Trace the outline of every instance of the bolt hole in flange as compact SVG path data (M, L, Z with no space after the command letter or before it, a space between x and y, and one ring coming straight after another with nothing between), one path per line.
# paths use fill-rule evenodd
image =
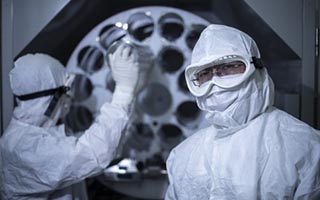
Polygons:
M198 127L197 119L199 118L201 112L198 107L196 103L197 102L189 101L184 101L186 102L182 102L178 107L176 111L176 116L179 123L184 126L188 128L194 128Z
M176 48L172 47L164 47L160 52L158 60L159 66L161 66L164 71L169 73L173 73L179 70L183 65L184 61L184 57L181 51Z
M103 61L103 53L96 47L92 46L89 46L82 48L78 55L78 66L86 72L90 73L90 74L99 70L102 68L104 62Z
M78 106L72 105L74 106L71 106L70 110L65 119L66 123L65 122L67 131L69 129L70 129L72 133L76 133L84 131L89 128L92 123L94 118L93 115L86 107L82 106Z
M198 24L194 24L191 26L191 30L187 33L186 39L186 43L189 49L192 50L193 50L194 47L199 38L201 33L206 27L205 25Z
M84 75L76 75L76 76L72 85L72 90L71 88L74 97L74 101L77 102L81 102L85 100L91 95L93 90L93 86L90 80Z
M130 16L128 20L128 33L136 40L141 42L151 36L154 30L154 23L152 18L146 14L141 12L142 13L136 13Z
M138 94L137 101L138 107L145 113L151 116L158 116L162 115L168 111L172 104L172 96L168 89L163 85L159 83L152 83L143 88L143 90Z
M182 34L184 30L184 23L182 17L174 13L168 13L164 15L159 19L160 31L160 35L167 40L172 42L173 41L177 40Z
M121 27L114 25L107 25L100 31L99 36L99 42L103 48L107 50L114 42L122 38L127 35L127 31Z
M170 150L182 141L184 138L182 130L177 126L173 124L163 124L160 128L158 132L158 134L162 142L162 146L164 149L168 149Z

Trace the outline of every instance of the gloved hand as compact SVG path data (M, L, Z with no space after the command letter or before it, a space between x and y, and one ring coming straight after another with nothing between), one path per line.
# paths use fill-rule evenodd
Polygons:
M138 65L134 60L134 55L132 51L132 47L125 44L120 44L114 53L109 55L109 62L112 72L113 78L116 84L115 89L113 95L111 104L115 105L119 105L125 109L127 109L132 101L136 84L137 86L139 72Z

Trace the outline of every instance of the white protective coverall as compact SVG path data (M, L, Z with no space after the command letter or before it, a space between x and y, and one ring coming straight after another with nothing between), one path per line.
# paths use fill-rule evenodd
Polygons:
M214 85L209 93L201 97L197 97L198 106L207 112L206 118L208 126L198 131L172 150L167 161L167 169L170 183L166 195L166 200L178 199L183 200L211 200L215 199L224 200L251 200L262 199L266 200L279 199L320 199L320 139L319 132L301 121L278 109L273 107L274 91L274 85L265 68L257 70L245 81L237 87L225 90ZM258 49L254 41L246 34L236 29L221 25L210 25L202 33L193 51L191 64L197 63L201 59L210 57L215 60L214 55L250 54L253 56L260 57Z
M102 107L98 116L88 130L79 138L66 136L63 128L59 128L48 125L48 121L57 121L57 119L50 119L44 115L52 96L47 96L25 101L18 101L18 105L15 109L10 123L0 140L0 200L22 199L39 200L52 199L57 200L86 199L83 179L101 173L112 160L123 130L128 120L128 107L130 103L130 88L134 88L137 80L136 65L133 66L132 59L127 57L120 57L119 51L114 57L119 65L117 69L113 69L113 73L116 84L116 89L111 103L105 103ZM15 66L10 73L11 88L16 96L59 87L64 84L66 73L64 67L56 60L48 55L40 54L29 54L20 58L15 62ZM122 93L118 90L126 91L128 93ZM125 68L131 68L126 72ZM126 80L127 74L130 79Z

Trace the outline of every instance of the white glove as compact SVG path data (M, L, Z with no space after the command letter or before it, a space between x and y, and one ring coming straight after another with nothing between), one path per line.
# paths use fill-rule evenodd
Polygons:
M128 108L133 99L134 91L138 81L138 76L139 72L138 65L134 60L134 55L132 51L132 47L125 44L120 44L114 53L109 55L109 62L112 72L113 78L116 84L115 89L113 95L111 104L115 105L119 105L125 109L129 109Z

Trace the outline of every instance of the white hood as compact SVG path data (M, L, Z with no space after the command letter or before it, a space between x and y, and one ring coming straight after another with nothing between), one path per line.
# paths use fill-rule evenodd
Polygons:
M223 25L212 24L207 27L201 34L199 39L196 44L193 50L191 59L191 63L186 70L205 65L224 56L229 55L240 55L244 57L250 57L254 56L260 59L260 53L255 42L251 37L244 33L234 28Z
M19 96L59 87L63 85L66 78L66 72L64 66L57 60L47 55L37 53L39 54L28 54L20 58L14 63L14 67L9 74L11 87L13 94ZM44 115L45 112L53 96L47 96L39 98L23 101L17 100L17 106L14 110L13 116L18 120L26 123L38 126L42 126L43 124L48 122L49 118Z
M272 81L267 72L266 68L262 69L256 69L254 73L248 79L238 86L230 89L223 89L217 86L213 86L210 92L204 96L196 98L200 109L210 112L207 116L208 122L222 128L234 127L242 125L251 120L266 110L269 106L273 105L274 97L274 86ZM248 58L255 57L260 58L260 54L256 44L252 38L246 34L236 29L222 25L209 25L202 33L193 51L191 65L185 70L189 70L209 63L218 58L229 55L242 55Z

